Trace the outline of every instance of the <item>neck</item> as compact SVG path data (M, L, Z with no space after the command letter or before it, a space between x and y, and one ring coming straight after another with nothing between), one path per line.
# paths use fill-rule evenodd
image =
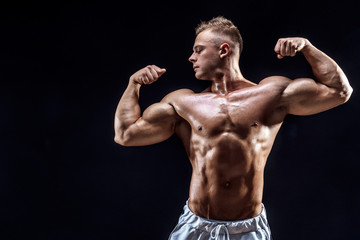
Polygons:
M229 93L240 89L244 87L248 87L250 85L255 85L255 84L245 79L241 73L238 63L230 65L228 67L223 68L218 72L216 77L212 80L211 88L211 92L216 93L221 95L225 95Z

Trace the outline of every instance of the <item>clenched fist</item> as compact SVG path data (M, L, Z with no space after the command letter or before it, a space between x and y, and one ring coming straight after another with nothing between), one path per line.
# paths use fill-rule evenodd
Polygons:
M134 82L135 83L143 85L144 84L150 84L158 80L158 78L162 76L166 71L166 69L162 68L157 67L159 66L153 65L149 65L144 68L141 69L135 73L130 77L130 81Z
M306 45L310 44L308 40L304 38L294 37L290 37L292 38L280 38L277 42L275 47L274 50L277 54L278 59L281 59L286 56L295 56L297 51L298 52L301 51Z

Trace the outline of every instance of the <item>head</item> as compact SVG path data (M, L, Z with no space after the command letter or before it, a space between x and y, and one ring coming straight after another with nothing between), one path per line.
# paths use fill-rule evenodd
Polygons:
M225 69L226 70L229 64L236 62L238 64L243 45L242 38L238 29L231 21L223 17L217 17L208 21L202 22L196 27L196 37L193 49L193 53L188 60L193 63L196 78L206 80L210 80L215 76Z

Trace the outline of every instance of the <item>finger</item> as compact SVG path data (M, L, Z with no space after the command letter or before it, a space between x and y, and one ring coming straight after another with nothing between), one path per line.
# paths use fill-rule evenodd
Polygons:
M285 56L290 56L291 54L291 48L293 44L291 40L287 40L289 41L286 41L285 48Z
M150 81L154 81L155 79L151 72L149 68L145 68L145 75L148 79Z
M140 76L136 78L135 77L135 81L140 84L142 84L140 85L146 84L145 76Z
M294 43L291 47L290 53L290 57L291 55L292 57L296 55L297 49L297 47Z
M154 79L157 80L159 78L159 74L158 73L155 69L151 67L152 68L149 68L150 71Z
M151 82L147 75L146 74L143 78L143 83L146 84L150 84Z
M162 67L161 72L158 73L159 75L160 78L166 71L166 70L167 69L163 68Z
M166 69L165 68L161 68L155 65L151 65L150 67L152 68L158 73L159 77L166 72Z
M139 83L142 84L146 84L146 76L144 75L142 76L140 76L137 78Z
M276 44L274 48L275 53L279 53L280 52L280 48L281 42L280 41L282 40L279 39Z
M152 68L157 72L162 72L162 68L159 67L155 65L151 65L148 67Z
M285 55L286 57L286 41L283 41L280 46L280 50L279 54L284 57Z

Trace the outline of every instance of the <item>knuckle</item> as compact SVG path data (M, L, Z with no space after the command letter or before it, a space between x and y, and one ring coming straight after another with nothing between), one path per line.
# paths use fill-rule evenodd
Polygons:
M146 73L142 73L144 74L140 74L142 75L140 76L142 79L146 78Z

